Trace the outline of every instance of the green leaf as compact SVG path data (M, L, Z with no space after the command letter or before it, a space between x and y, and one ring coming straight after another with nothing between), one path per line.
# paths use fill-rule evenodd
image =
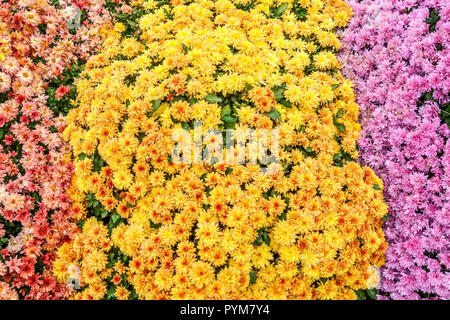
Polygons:
M256 272L250 272L250 284L254 284L256 281L258 277L256 274Z
M173 18L172 14L168 12L166 8L163 9L163 10L167 19L172 20Z
M370 289L366 291L367 295L371 298L375 300L377 299L377 290L375 289Z
M238 119L230 115L226 115L222 117L222 120L227 123L234 123L238 122Z
M120 215L117 213L113 213L111 217L111 221L114 223L115 223L120 219Z
M83 229L85 221L86 220L79 220L81 221L77 222L77 226L81 229Z
M160 99L153 101L153 110L147 114L148 117L152 117L156 118L164 112L168 105L168 104L163 108L161 108L162 102Z
M277 18L281 17L284 12L285 12L288 7L288 3L283 3L278 7L277 7L274 13L274 17Z
M298 1L294 1L293 6L293 10L296 15L298 20L302 21L306 21L307 9L300 6L299 7Z
M235 129L235 122L225 122L225 126L224 124L225 129Z
M373 188L376 190L382 190L380 186L376 184L373 184Z
M157 99L159 100L155 100L154 103L153 112L156 112L160 106L162 101L160 100L162 99Z
M210 93L205 97L205 100L210 103L218 103L222 102L222 98L221 98L214 94Z
M264 241L269 247L270 245L270 238L265 231L262 235Z
M279 101L278 102L283 105L287 108L292 108L292 106L290 102L283 98L284 99L282 99Z
M102 219L107 217L108 213L108 211L104 210L103 208L101 211L101 217Z
M423 96L425 101L429 101L433 99L433 93L431 92L425 92Z
M259 246L261 245L263 241L262 236L263 235L259 235L257 239L254 241L254 245Z
M188 47L183 43L181 44L184 52L186 53L190 51L190 48Z
M336 115L337 116L333 118L333 122L335 126L336 126L339 132L345 132L346 130L346 128L344 124L337 122L337 120L343 113L343 108L339 109Z
M339 132L346 132L346 128L345 125L336 122L335 124Z
M276 120L277 119L281 121L281 114L277 109L273 108L272 108L270 112L267 113L267 114L272 120Z
M356 291L355 292L358 300L365 300L365 295L363 290L360 289Z
M437 23L440 19L439 13L436 9L432 8L430 8L429 11L429 16L426 20L425 22L428 24L429 24L429 31L431 32L435 32L436 30L436 25Z
M232 113L231 106L228 104L224 106L221 111L221 119L223 120L224 117L228 115L232 115L230 114Z
M150 227L156 229L160 228L161 226L161 224L156 224L151 221L150 222Z
M276 86L271 89L274 94L276 102L284 98L284 96L285 86Z
M106 299L109 300L115 299L115 292L116 288L117 287L113 286L109 288L107 292Z
M94 157L93 162L94 163L93 170L94 172L98 172L99 171L103 168L104 162L100 156L96 157Z
M83 153L82 153L78 156L78 160L84 160L84 159L89 157L87 154ZM84 141L79 140L82 142Z
M332 86L332 90L334 90L340 87L340 84L333 84Z

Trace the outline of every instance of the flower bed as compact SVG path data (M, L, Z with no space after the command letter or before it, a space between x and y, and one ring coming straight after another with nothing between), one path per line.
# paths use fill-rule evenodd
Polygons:
M343 37L343 49L340 57L345 75L356 83L355 89L361 110L361 124L363 129L359 140L361 164L370 166L385 182L384 194L390 208L390 216L384 228L389 245L386 254L386 263L382 270L381 294L378 298L409 299L431 298L450 299L450 268L449 190L449 128L443 122L449 123L449 97L450 85L449 74L450 52L448 35L450 30L450 7L446 1L379 1L347 1L356 13Z
M110 17L103 8L103 0L69 2L59 1L23 1L7 0L0 3L0 108L0 299L55 299L67 297L68 292L66 285L56 283L51 271L54 252L63 242L72 238L76 225L69 221L71 214L70 199L65 190L70 184L73 165L67 155L70 147L62 140L61 133L66 125L62 114L67 112L70 99L76 96L72 83L81 71L83 61L100 47L102 28L107 27ZM80 12L80 19L76 21L76 11Z
M450 98L449 61L450 4L436 0L283 0L279 1L227 0L0 0L0 299L450 299L450 190Z
M374 294L375 279L376 267L383 264L386 245L381 227L387 211L382 195L383 183L369 168L360 166L353 161L357 156L356 142L359 135L358 109L350 82L341 77L336 52L341 47L334 31L348 22L352 13L343 1L296 1L258 3L222 0L197 2L185 5L182 1L149 1L133 9L133 18L139 17L138 28L131 18L126 25L118 23L104 44L104 50L89 60L77 84L78 94L75 107L69 112L64 136L73 148L74 174L69 192L82 232L72 241L61 246L54 264L54 273L61 282L72 281L77 290L73 297L77 299L245 298L254 299L351 299ZM217 128L222 134L226 129L278 129L280 149L278 153L270 143L271 152L280 156L279 170L266 175L259 164L175 164L171 156L176 143L171 136L175 130L183 129L194 132L194 121L200 121L205 129Z

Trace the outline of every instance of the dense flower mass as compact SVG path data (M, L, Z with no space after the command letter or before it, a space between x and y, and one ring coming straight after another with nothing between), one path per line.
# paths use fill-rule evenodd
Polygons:
M361 111L362 136L359 140L361 162L372 167L385 183L384 193L390 207L390 217L384 227L389 246L386 253L386 263L382 270L381 298L404 299L436 298L450 299L450 215L449 167L450 159L449 128L439 120L439 116L449 124L450 60L450 3L446 1L404 1L396 0L358 1L348 0L355 14L343 38L343 49L340 58L344 66L344 74L356 83L356 91Z
M80 73L80 59L85 59L100 47L102 29L106 27L111 17L103 10L104 0L78 1L64 1L8 0L0 2L0 192L0 299L53 299L67 296L67 287L57 283L51 273L51 269L55 251L61 243L70 239L77 226L68 220L71 214L70 199L65 190L70 184L73 167L69 157L65 156L70 149L60 136L66 124L64 118L60 113L64 112L70 98L74 97L75 93L70 86L75 76ZM80 19L76 21L76 12L80 12Z
M450 299L450 47L450 2L435 0L0 0L0 299Z
M82 232L59 248L53 271L61 282L75 280L77 299L245 298L258 299L354 299L365 290L376 286L376 269L383 264L386 245L381 227L388 208L383 201L381 180L368 168L355 163L360 126L357 122L359 113L351 83L342 77L336 54L340 46L335 30L346 25L352 14L345 2L333 0L262 1L201 0L185 4L181 1L138 1L140 11L139 28L131 35L123 24L116 24L105 41L102 52L89 60L77 84L76 107L69 112L64 136L73 148L74 174L69 192ZM194 132L194 121L201 121L204 129L279 129L280 169L275 174L263 175L259 164L175 164L170 157L176 143L171 133L180 127Z

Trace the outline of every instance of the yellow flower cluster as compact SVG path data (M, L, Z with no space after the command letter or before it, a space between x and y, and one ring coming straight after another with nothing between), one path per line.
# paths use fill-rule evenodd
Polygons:
M355 299L355 290L367 289L372 267L383 265L386 246L381 227L387 208L383 200L381 180L368 168L362 168L350 159L357 157L356 142L359 133L358 112L351 83L341 76L335 53L341 46L334 32L337 27L344 27L351 16L351 10L341 0L265 0L256 2L244 0L200 0L185 5L183 1L171 1L170 5L157 1L140 1L140 9L148 11L139 21L140 31L132 36L126 34L124 25L117 24L104 44L104 51L89 60L78 85L77 107L69 113L64 135L73 148L75 171L70 191L76 217L84 226L75 240L62 246L54 266L54 274L62 281L67 281L67 266L79 266L81 288L73 297L79 299L126 298L158 299ZM280 129L280 170L274 175L263 175L258 164L232 165L174 164L169 157L176 143L170 138L174 129L187 128L193 131L193 121L201 121L204 128Z

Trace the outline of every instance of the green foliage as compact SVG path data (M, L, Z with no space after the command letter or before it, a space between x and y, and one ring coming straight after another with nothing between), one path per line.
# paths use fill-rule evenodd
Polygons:
M223 101L223 99L214 94L210 93L205 97L205 100L210 103L219 103Z
M346 128L345 125L339 122L338 123L338 119L342 116L343 112L343 108L339 109L335 117L333 118L333 122L336 127L337 127L338 131L343 133L346 132Z
M429 24L429 31L431 32L435 32L436 30L436 25L437 23L440 19L439 13L436 9L432 8L430 8L429 11L429 16L426 20L425 22L428 24Z
M276 108L272 108L270 112L267 113L267 114L271 119L275 121L276 120L282 121L281 120L281 114Z
M256 273L257 272L251 272L249 273L250 279L250 284L254 284L256 281L258 277Z
M441 112L440 116L442 121L445 122L450 128L450 101L442 105L441 106Z
M302 7L301 6L298 2L298 0L296 0L293 2L293 6L292 10L295 14L298 20L303 21L305 21L307 18L307 9Z
M288 7L290 5L287 3L283 3L278 6L279 7L273 8L271 8L271 18L277 19L281 18L281 17Z
M333 155L333 165L340 167L343 167L344 164L352 159L350 154L344 151L342 151Z
M79 78L84 68L85 62L84 60L79 60L71 65L70 68L65 68L60 77L57 77L52 80L46 88L46 94L48 95L47 104L52 111L57 115L61 114L66 115L73 106L71 105L70 101L75 100L77 95L76 88L73 84L74 84L75 79ZM71 87L70 91L59 100L56 96L56 90L62 86L67 86Z
M268 234L269 230L269 228L263 228L259 230L258 231L258 235L255 241L254 240L254 245L260 246L263 242L264 243L269 246L271 241L271 240Z
M374 289L370 289L364 290L360 289L356 291L355 292L358 300L376 300L378 292L377 289L373 288Z

